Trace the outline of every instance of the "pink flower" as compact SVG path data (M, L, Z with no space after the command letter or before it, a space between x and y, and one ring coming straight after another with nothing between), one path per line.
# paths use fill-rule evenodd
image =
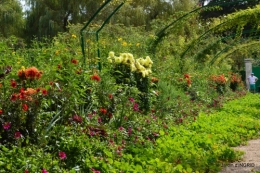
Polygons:
M91 131L90 131L89 135L92 136L96 135L95 134L95 132Z
M139 111L139 105L136 103L134 103L133 108L134 111Z
M4 130L8 130L10 128L11 124L10 122L6 122L2 125L4 129Z
M98 117L98 123L101 123L102 121L101 117Z
M83 120L81 119L83 118L78 115L73 115L73 118L72 116L73 121L74 121L78 123L82 123Z
M128 135L130 136L132 133L132 128L130 126L128 129Z
M21 137L21 134L18 130L17 132L15 132L14 136L17 140L18 139Z
M42 173L48 173L46 169L42 169Z
M119 129L121 132L124 128L121 126L120 128L119 126Z
M133 103L135 101L134 98L129 98L128 100Z
M61 160L62 158L62 160L66 158L66 153L61 151L60 153L59 151L59 156Z
M100 171L96 170L93 168L90 169L94 172L92 173L100 173Z

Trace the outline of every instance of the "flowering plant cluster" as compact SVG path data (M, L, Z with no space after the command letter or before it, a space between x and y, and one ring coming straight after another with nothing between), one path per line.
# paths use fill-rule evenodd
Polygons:
M211 86L215 89L216 89L218 93L223 94L225 92L227 83L228 82L228 78L226 78L224 74L220 74L222 75L214 75L210 76L210 80L211 84L209 85Z
M141 58L135 59L132 54L128 53L121 53L119 57L115 56L115 54L114 52L110 52L109 55L109 57L107 58L110 63L121 64L123 64L129 67L132 73L133 72L141 73L143 78L147 77L148 76L152 73L152 70L151 70L153 62L148 55L145 59Z
M162 136L170 134L171 128L180 124L185 126L199 119L198 114L203 111L210 113L208 109L221 103L218 99L214 99L214 105L205 106L205 100L209 103L214 96L208 88L208 75L202 78L197 77L196 73L173 76L176 71L166 68L164 63L160 68L148 57L135 59L131 53L121 53L118 57L111 51L108 58L109 63L105 63L101 71L84 67L81 61L82 56L77 42L73 45L71 39L75 41L76 35L59 35L54 40L54 47L41 45L41 49L32 49L28 50L33 60L27 58L18 52L13 53L26 68L19 65L14 66L2 65L3 72L0 71L0 101L1 151L0 156L1 160L0 169L6 172L94 172L145 172L149 171L154 172L172 172L170 168L176 169L176 165L180 163L185 164L190 161L183 160L173 152L169 162L160 162L165 159L161 157L162 153L170 153L163 150L155 150L158 145L157 140ZM190 99L191 91L200 94L196 99ZM204 82L207 87L197 90ZM152 64L155 69L152 77ZM140 165L135 163L150 163ZM166 141L165 145L172 145ZM209 165L207 160L204 165ZM176 149L182 148L176 145ZM138 47L143 45L138 43ZM37 67L45 71L40 71Z
M176 82L176 83L180 89L182 89L186 91L191 87L191 83L192 83L190 74L187 73L185 74L181 77L177 77L178 79Z
M11 76L9 88L6 84L8 83L3 82L4 85L1 87L10 89L2 95L2 101L5 101L1 104L0 111L2 124L2 128L5 130L1 134L1 141L12 141L21 137L21 136L26 137L33 137L34 133L34 128L36 120L37 114L37 109L40 107L41 101L44 97L48 95L48 90L45 88L37 86L37 83L33 82L40 79L43 73L35 67L30 67L26 69L23 65L22 68L17 72L16 76Z
M240 75L236 73L231 73L230 76L231 74L230 79L230 88L234 91L236 91L238 89L239 85L243 85L242 78L241 80L241 75Z
M241 76L236 73L232 73L230 78L230 82L233 83L240 83L242 81Z
M225 85L226 84L228 80L225 76L226 75L223 74L219 75L212 75L210 78L211 81L218 85Z
M149 89L150 87L149 76L152 72L151 68L152 68L153 61L151 60L149 56L146 56L146 58L141 58L135 59L133 55L130 53L120 53L119 57L115 56L115 53L111 51L108 56L107 60L114 65L113 71L114 77L115 77L118 84L123 83L127 84L131 86L135 86L141 93L140 95L139 93L140 108L141 110L148 111L150 106L149 105Z

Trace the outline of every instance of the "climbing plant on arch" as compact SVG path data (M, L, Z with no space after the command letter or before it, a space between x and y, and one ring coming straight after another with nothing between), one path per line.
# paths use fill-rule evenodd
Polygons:
M222 49L229 45L221 38L229 36L230 43L243 37L244 38L249 38L254 35L258 35L258 28L260 17L259 11L260 7L259 4L253 8L250 8L245 10L241 10L223 17L214 19L211 20L208 28L204 28L204 32L196 33L195 37L189 37L182 49L180 46L179 49L179 53L174 55L175 57L179 58L182 63L184 59L191 58L197 58L199 54L212 49ZM174 34L174 32L181 30L185 24L189 23L191 19L195 16L200 13L201 7L193 11L183 15L165 27L160 31L156 35L157 39L150 44L150 52L155 54L156 48L166 35L168 36ZM212 57L219 50L214 50L210 56ZM246 33L245 31L249 26L250 28ZM180 64L181 67L185 64Z

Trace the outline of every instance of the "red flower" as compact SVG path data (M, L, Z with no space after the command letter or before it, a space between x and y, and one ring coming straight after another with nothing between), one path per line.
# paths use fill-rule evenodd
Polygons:
M17 140L18 139L21 137L21 134L18 130L17 132L15 132L14 136Z
M15 101L17 99L17 95L16 94L12 94L11 99L11 101Z
M31 67L25 70L25 75L27 79L32 79L30 80L35 79L39 79L41 77L42 73L43 72L41 72L35 67Z
M112 99L113 97L113 95L111 94L109 94L109 99Z
M61 160L62 158L62 160L66 158L66 153L64 152L59 152L59 156Z
M187 79L191 78L190 77L189 74L184 74L184 78Z
M25 111L26 112L29 108L27 104L22 104L22 108L24 112Z
M100 112L103 114L106 114L107 112L107 110L103 108L100 108Z
M24 70L19 70L18 73L18 77L21 79L26 79L25 72Z
M20 91L19 97L21 100L25 99L25 92L24 88L21 88Z
M100 81L101 79L97 74L93 74L95 75L91 76L91 80Z
M73 121L74 121L78 123L82 123L82 118L81 117L77 115L73 115L73 119L72 117Z
M72 58L71 63L76 64L78 64L78 60L74 59L73 60Z
M29 173L29 170L25 170L24 173Z
M40 92L40 90L42 89L38 88L37 87L36 92Z
M48 93L46 89L42 89L42 93L43 95L47 95Z
M61 65L59 63L57 67L59 69L61 69Z
M154 83L158 83L159 79L155 77L152 77L152 82Z
M1 108L0 111L0 115L3 114L3 110Z
M14 88L16 88L17 84L15 80L11 80L11 86Z

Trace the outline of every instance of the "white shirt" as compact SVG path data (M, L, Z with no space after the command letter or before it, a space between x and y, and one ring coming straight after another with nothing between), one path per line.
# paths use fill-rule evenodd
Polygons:
M251 76L251 74L248 78L250 84L255 84L255 83L258 78L255 76Z

